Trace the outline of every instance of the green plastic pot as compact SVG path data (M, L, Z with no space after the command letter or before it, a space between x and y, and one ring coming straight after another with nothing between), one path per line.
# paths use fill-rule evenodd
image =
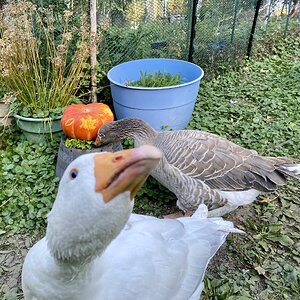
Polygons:
M62 132L61 123L61 117L51 118L31 118L25 117L15 114L16 122L18 126L23 132L27 140L37 143L43 142L47 139L52 138L56 136L60 136Z

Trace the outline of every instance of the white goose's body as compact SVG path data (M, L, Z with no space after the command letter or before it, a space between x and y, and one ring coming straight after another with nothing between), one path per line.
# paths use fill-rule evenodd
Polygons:
M133 203L132 199L162 155L155 147L145 146L139 148L112 153L91 154L82 156L73 161L66 170L61 180L57 197L48 218L46 237L33 246L25 258L22 274L22 284L25 300L153 300L178 300L199 299L203 286L203 279L207 265L212 257L225 240L228 232L238 232L231 223L219 218L207 219L207 209L205 205L200 206L192 218L182 218L175 220L163 220L148 216L131 214Z
M120 234L107 248L104 253L87 264L59 264L50 254L45 237L30 250L23 267L23 287L26 299L51 300L61 299L80 300L84 299L95 300L137 300L193 299L198 300L203 288L203 279L208 262L225 240L228 232L234 230L232 224L219 219L182 218L175 220L163 220L152 217L136 215L133 214Z

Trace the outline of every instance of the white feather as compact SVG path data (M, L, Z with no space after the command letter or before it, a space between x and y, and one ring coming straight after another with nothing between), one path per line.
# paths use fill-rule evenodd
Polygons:
M295 164L295 165L287 167L284 168L286 169L291 172L292 172L296 175L300 175L300 164Z
M208 216L211 217L217 217L222 216L236 209L237 207L251 203L256 200L257 196L261 193L260 192L254 189L248 189L250 190L240 191L224 191L218 190L218 191L224 198L228 199L228 204L227 204L220 208L215 209L211 211L209 211Z

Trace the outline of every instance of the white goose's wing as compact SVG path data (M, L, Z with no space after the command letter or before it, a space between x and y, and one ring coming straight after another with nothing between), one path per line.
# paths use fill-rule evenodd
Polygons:
M108 247L101 257L96 260L92 272L94 297L90 299L97 300L103 299L108 300L127 299L133 300L137 299L142 300L160 300L172 299L176 300L199 299L203 286L202 282L207 264L225 240L228 233L233 227L232 223L228 228L226 222L221 219L184 218L175 220L163 220L146 216L132 215L124 230Z

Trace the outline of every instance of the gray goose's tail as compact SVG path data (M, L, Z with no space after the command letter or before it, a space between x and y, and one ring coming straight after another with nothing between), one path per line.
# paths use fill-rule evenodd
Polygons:
M287 177L291 177L300 180L300 163L296 162L289 158L285 157L256 157L252 165L250 161L250 173L255 174L255 179L253 182L253 188L258 190L262 192L271 192L275 191L279 187L285 185Z
M275 167L277 172L281 173L282 175L289 176L296 179L300 180L300 163L293 160L293 159L285 157L267 157L268 160L272 162Z
M277 169L280 171L285 175L292 177L296 179L300 180L300 164L283 164Z

